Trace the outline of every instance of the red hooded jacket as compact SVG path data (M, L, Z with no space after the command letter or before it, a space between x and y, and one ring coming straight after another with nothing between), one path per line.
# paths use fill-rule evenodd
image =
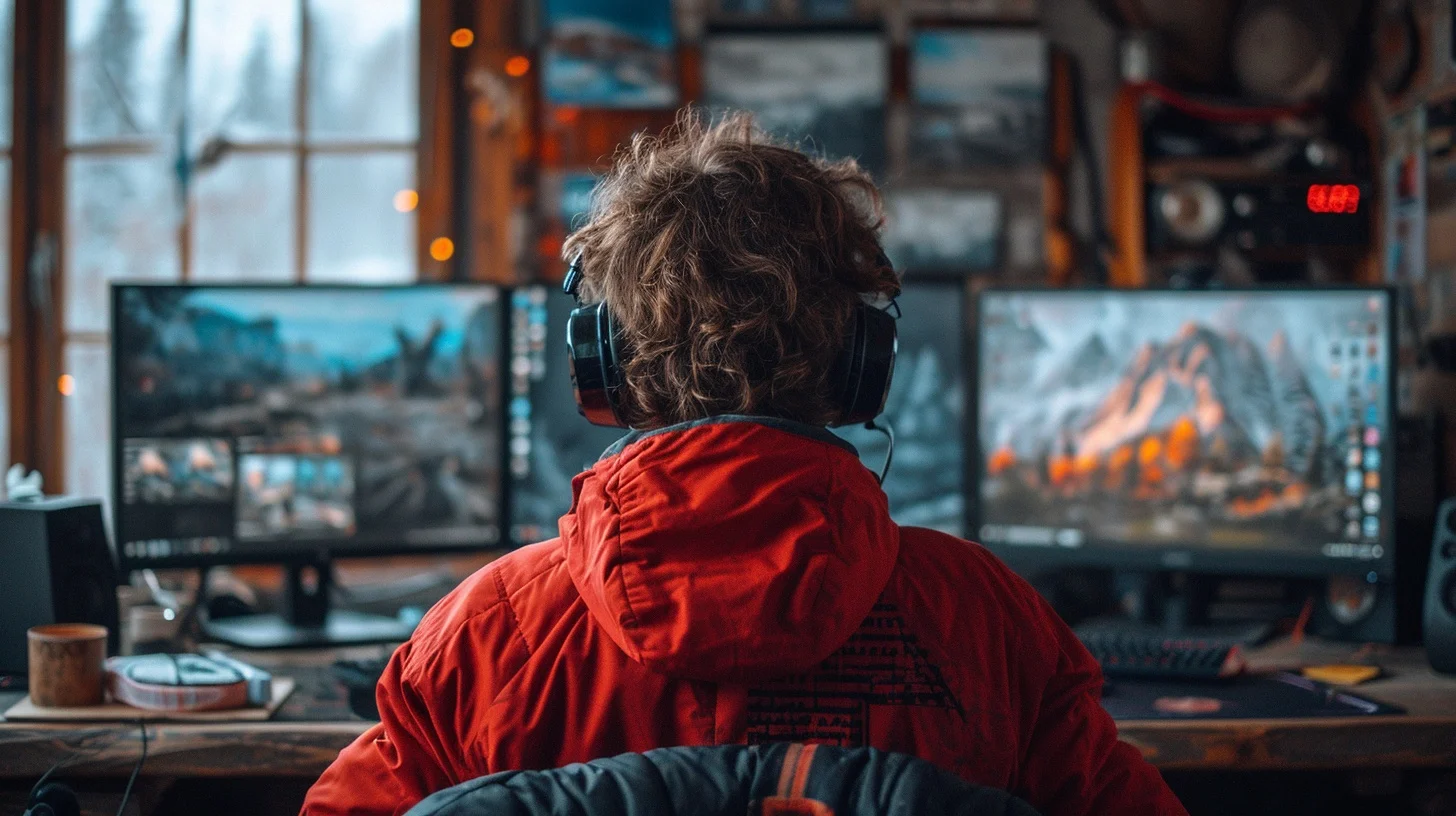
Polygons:
M771 420L715 419L630 435L573 483L573 509L560 520L561 538L517 550L484 567L433 608L388 664L376 694L382 721L343 751L308 794L304 814L401 813L433 791L500 770L545 768L661 746L786 741L872 746L921 756L973 782L1011 790L1047 815L1185 813L1152 765L1117 738L1115 725L1099 705L1101 672L1073 635L1032 589L980 546L926 529L898 527L890 518L885 495L849 446L824 430Z

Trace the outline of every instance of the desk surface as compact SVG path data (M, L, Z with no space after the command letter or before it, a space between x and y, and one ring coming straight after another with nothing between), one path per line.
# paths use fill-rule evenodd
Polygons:
M1407 715L1326 719L1120 721L1121 738L1140 749L1152 763L1166 770L1237 770L1456 767L1456 678L1434 675L1419 650L1379 648L1360 653L1351 644L1278 643L1260 650L1250 660L1255 669L1321 662L1346 662L1364 656L1385 668L1387 677L1360 686L1360 693L1406 708ZM259 723L149 724L149 776L318 776L342 748L371 725L348 712L344 691L327 672L334 654L296 654L283 658L276 653L253 657L260 663L279 667L299 681L299 688L273 721ZM0 722L0 778L34 778L64 759L69 776L122 776L130 773L139 752L140 735L136 725L99 724L63 725ZM20 695L0 693L0 711L9 707Z

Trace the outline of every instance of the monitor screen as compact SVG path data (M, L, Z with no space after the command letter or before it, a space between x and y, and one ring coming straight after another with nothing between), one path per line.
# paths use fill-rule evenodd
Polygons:
M1378 289L1348 290L987 292L980 299L978 389L978 522L981 541L1009 555L1214 571L1313 574L1345 570L1386 575L1393 561L1392 307L1388 291Z
M898 301L902 317L897 321L898 353L890 391L882 418L889 423L896 437L892 465L883 487L888 498L892 515L899 524L932 528L957 536L965 536L965 440L966 392L963 359L967 335L964 318L965 288L962 280L911 279L906 280ZM878 474L886 460L887 444L884 435L858 425L835 430L857 448L864 464Z
M120 554L131 568L154 565L286 559L320 551L341 555L495 547L501 538L501 294L492 286L324 287L252 286L123 286L113 290L115 521Z
M558 519L570 509L572 494L571 481L578 473L591 467L609 446L626 434L623 429L594 426L579 414L572 389L566 350L566 321L576 302L555 287L534 286L517 289L511 295L511 372L509 414L511 495L510 500L510 535L513 543L524 544L556 537Z

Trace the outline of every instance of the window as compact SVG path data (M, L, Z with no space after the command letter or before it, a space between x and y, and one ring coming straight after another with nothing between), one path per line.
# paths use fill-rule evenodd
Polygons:
M11 109L13 72L12 68L14 35L13 0L0 0L0 260L0 328L0 472L8 467L10 461L9 440L9 275L10 171L11 166L10 151L12 136L12 113ZM5 493L0 487L0 496Z
M418 0L67 0L65 219L63 250L64 382L65 487L69 493L109 496L109 370L108 281L398 282L416 278L415 174L418 132Z

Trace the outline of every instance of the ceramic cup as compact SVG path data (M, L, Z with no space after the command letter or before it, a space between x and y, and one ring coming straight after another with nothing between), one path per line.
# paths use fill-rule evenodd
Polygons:
M33 702L41 707L75 707L100 705L103 701L103 683L108 631L104 626L78 623L61 623L33 627L28 630L29 693Z

